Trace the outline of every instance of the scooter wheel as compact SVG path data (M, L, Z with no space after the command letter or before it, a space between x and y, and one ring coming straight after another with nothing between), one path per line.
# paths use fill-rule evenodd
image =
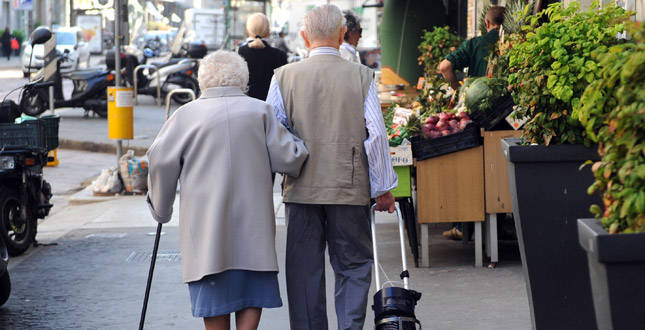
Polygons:
M5 271L3 275L0 278L0 306L4 305L8 299L10 295L11 291L11 286L9 272Z
M35 90L29 90L23 92L23 96L21 98L19 106L21 111L26 114L30 116L37 116L43 113L48 108L48 104L43 100Z
M24 222L20 218L20 203L17 190L5 187L0 187L0 234L6 243L8 252L10 256L17 256L25 252L33 242L35 238L35 233L37 220L31 212L27 211L27 218Z

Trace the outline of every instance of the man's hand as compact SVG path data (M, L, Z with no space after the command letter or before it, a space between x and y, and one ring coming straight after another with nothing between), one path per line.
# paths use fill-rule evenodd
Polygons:
M395 200L391 192L388 192L376 198L376 210L379 211L387 211L392 214L395 210Z

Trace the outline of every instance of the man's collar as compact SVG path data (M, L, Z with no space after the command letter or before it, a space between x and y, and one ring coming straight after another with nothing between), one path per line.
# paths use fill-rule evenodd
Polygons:
M229 96L241 96L245 95L239 87L235 86L223 86L221 87L215 87L207 88L202 94L200 98L213 98Z
M345 48L351 52L354 53L356 52L356 48L352 45L346 42L343 42L341 45L341 47Z
M309 57L315 56L318 55L334 55L339 56L339 50L333 47L319 47L312 49L309 53Z

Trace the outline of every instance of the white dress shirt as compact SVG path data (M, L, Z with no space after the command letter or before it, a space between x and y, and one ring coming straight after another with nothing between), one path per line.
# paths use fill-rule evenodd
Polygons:
M368 137L364 144L368 160L371 192L371 197L375 198L382 195L395 188L398 184L398 178L393 168L390 156L389 146L376 86L374 81L372 81L364 105L364 116L368 133ZM269 89L266 102L272 106L278 119L285 127L290 128L288 124L287 115L280 89L275 76L273 76ZM339 50L332 47L319 47L310 51L309 56L326 55L334 55L339 56Z
M343 42L340 47L339 52L340 50L340 55L342 58L351 62L357 63L361 64L359 56L355 47L347 42Z

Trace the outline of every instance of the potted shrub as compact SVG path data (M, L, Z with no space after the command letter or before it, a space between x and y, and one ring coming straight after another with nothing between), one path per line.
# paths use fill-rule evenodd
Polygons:
M615 6L608 6L602 10L595 7L585 11L579 11L579 4L574 2L567 7L560 3L550 5L546 10L529 18L529 25L524 27L522 35L511 38L519 41L507 52L510 74L508 79L516 106L516 116L529 120L524 124L523 139L506 139L502 141L503 152L508 161L509 182L521 256L531 311L533 327L539 329L595 329L596 325L585 254L578 244L576 220L589 216L589 206L600 199L596 195L586 195L587 187L594 181L590 168L578 169L587 160L597 161L600 157L579 121L572 116L572 109L578 105L585 87L599 77L597 62L591 53L607 51L608 47L619 43L615 36L623 30L629 14Z
M578 220L579 243L587 253L590 277L598 327L602 329L642 329L645 319L642 309L645 304L645 218L645 25L639 26L633 25L630 30L634 42L611 47L607 53L600 55L600 78L588 86L581 99L581 103L574 113L584 125L589 135L599 145L598 150L602 158L591 167L596 181L589 187L589 193L601 193L603 205L593 205L591 211L597 219Z

